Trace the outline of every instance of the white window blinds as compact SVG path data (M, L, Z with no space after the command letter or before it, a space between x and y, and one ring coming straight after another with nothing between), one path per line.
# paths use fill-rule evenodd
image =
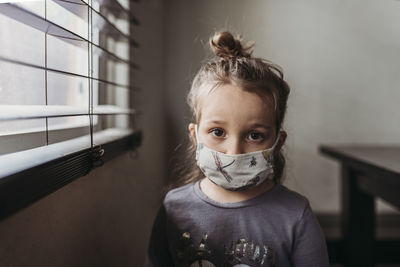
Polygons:
M0 204L9 203L0 207L0 217L15 210L56 189L74 179L89 172L91 168L123 150L131 149L139 143L139 135L134 126L134 116L138 113L131 105L132 95L137 89L131 75L139 68L133 61L132 55L139 45L132 35L133 28L139 24L132 12L134 2L126 0L50 0L0 1ZM5 192L21 192L11 198Z

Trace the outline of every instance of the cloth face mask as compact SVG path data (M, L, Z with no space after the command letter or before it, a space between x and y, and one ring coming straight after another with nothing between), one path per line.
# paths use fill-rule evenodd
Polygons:
M273 169L273 152L279 140L279 133L274 144L271 148L259 151L242 154L232 155L228 155L217 151L203 145L199 140L197 129L197 125L195 125L195 131L197 142L196 158L197 164L207 178L217 185L225 189L233 191L241 191L258 185L262 183L267 179L273 179L274 170Z

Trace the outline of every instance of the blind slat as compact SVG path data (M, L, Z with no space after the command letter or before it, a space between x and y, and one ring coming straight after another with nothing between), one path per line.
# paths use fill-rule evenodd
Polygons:
M19 152L12 153L0 156L0 185L1 183L1 178L6 177L13 174L33 167L75 152L86 148L90 148L90 142L88 142L90 135L84 136L50 145L31 149ZM114 128L101 131L93 134L98 145L113 141L133 133L133 130L119 129Z
M11 3L1 3L0 13L23 23L45 33L58 37L63 38L68 41L75 45L81 46L85 44L87 40L81 36L77 34L40 16L24 8Z
M132 45L138 48L138 44L135 40L124 33L108 20L108 19L98 12L90 7L89 7L93 12L94 25L95 25L101 29L107 34L111 36L116 40L123 41L127 41Z
M53 0L54 2L73 13L78 16L82 18L83 20L87 21L88 12L87 11L88 4L80 0L76 0L72 1L68 0L69 1L61 0Z
M85 20L87 20L87 13L88 15L87 9L91 9L93 16L93 25L96 25L101 30L108 35L113 37L115 40L129 42L134 46L138 47L138 43L132 38L125 34L112 23L103 15L94 9L86 3L82 1L78 2L74 2L72 3L68 1L60 0L52 0L56 3L66 9Z
M14 4L6 3L1 5L0 12L7 16L36 29L42 32L47 33L51 35L69 43L75 46L82 47L86 48L89 43L94 46L94 52L98 55L102 55L111 60L122 63L127 64L136 69L140 68L134 63L128 60L123 59L107 49L91 42L85 38L71 31L40 16Z
M138 87L134 86L130 86L121 84L103 79L101 79L75 73L68 72L60 70L50 68L46 68L42 66L34 64L24 62L7 58L0 56L0 61L2 61L33 68L38 69L46 70L48 71L57 73L71 76L84 78L93 80L98 82L101 83L112 85L118 87L125 88L134 91L138 91L139 89Z
M87 108L67 106L49 105L0 105L0 121L28 119L52 118L59 117L98 115L121 115L125 114L127 115L136 113L136 111L132 109L128 109L122 108L116 106L108 105L101 105L93 107L93 113L89 113Z
M133 14L128 10L123 7L118 1L119 0L98 0L99 3L103 6L107 7L108 9L115 17L123 19L128 19L134 24L138 25L140 24L138 19L136 18L134 14Z
M139 69L138 65L128 60L123 59L115 54L104 48L93 43L94 53L100 56L103 55L107 58L116 62L124 63L130 65L132 68Z

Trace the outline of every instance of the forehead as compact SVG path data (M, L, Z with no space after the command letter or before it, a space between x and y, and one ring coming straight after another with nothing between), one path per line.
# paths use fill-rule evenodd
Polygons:
M237 86L228 84L230 85L223 85L216 88L207 94L202 96L199 102L200 119L202 122L206 122L214 120L225 121L244 124L249 123L261 123L273 126L275 119L275 114L273 102L270 97L262 94L244 90Z

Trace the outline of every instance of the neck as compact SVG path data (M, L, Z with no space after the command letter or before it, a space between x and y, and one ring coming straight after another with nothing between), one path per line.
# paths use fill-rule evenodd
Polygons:
M204 178L204 179L200 181L200 187L204 194L211 199L218 202L223 203L231 203L244 201L255 197L264 193L274 187L275 182L268 180L265 181L261 184L252 188L242 191L230 191L223 188L211 182L208 178Z

